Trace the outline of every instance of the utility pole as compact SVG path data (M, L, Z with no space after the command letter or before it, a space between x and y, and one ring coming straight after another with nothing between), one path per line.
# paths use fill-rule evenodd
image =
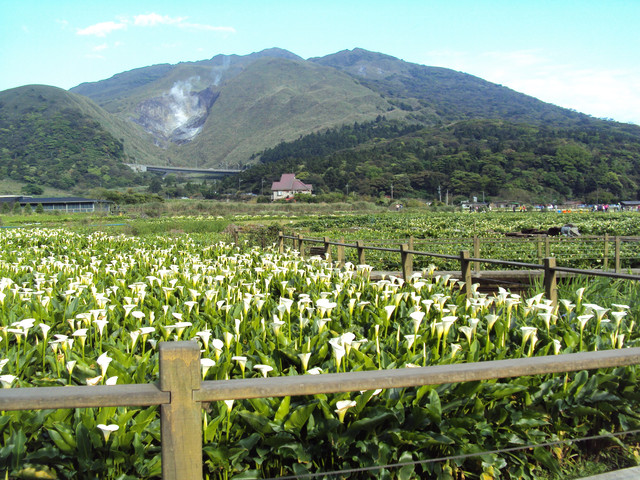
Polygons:
M393 184L391 184L391 200L393 200Z
M441 187L439 184L438 189L438 195L439 201L441 204Z
M261 181L261 196L263 196L264 192L263 194L264 186L264 178L262 178Z

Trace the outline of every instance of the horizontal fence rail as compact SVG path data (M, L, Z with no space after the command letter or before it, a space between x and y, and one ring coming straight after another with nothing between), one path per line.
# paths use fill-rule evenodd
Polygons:
M511 257L524 257L523 262L530 258L535 263L542 264L543 258L553 256L566 262L594 265L601 265L602 269L621 272L623 268L640 268L640 236L610 236L605 234L601 236L583 236L575 237L532 235L494 237L438 238L419 238L409 237L405 239L387 240L368 240L369 245L363 248L375 252L392 252L396 249L383 246L392 243L396 245L406 243L409 250L429 252L433 258L444 260L454 260L458 256L448 252L454 251L469 250L473 258L494 257L495 249L512 251ZM306 244L314 244L323 243L325 249L334 246L338 247L338 255L346 248L358 248L357 244L342 241L338 242L327 238L319 239L290 235L285 235L285 239L291 239L296 247L300 238ZM475 267L477 272L480 265L476 262ZM486 255L480 255L481 249ZM419 244L419 249L413 246Z
M366 390L400 388L453 383L626 366L640 364L640 348L633 348L460 364L429 366L424 367L314 375L207 381L200 381L200 345L194 341L159 342L160 360L160 384L138 384L117 386L67 387L39 387L19 389L0 389L0 411L34 409L161 405L162 472L164 480L193 480L202 478L203 432L201 418L202 403L223 400L309 395Z
M103 385L92 386L56 387L46 387L3 389L0 393L0 411L9 410L62 409L69 408L115 407L120 406L130 407L159 405L171 403L170 392L161 392L156 384L130 384L109 386Z
M633 365L640 363L640 347L617 350L606 350L595 352L583 352L570 354L468 363L408 368L389 370L378 370L327 374L210 381L202 382L201 389L193 394L198 401L218 401L228 399L242 399L309 395L369 390L413 387L425 385L434 385L554 373Z
M322 244L322 247L310 247L309 254L324 256L328 261L332 260L332 246L337 246L337 265L345 265L345 248L355 248L357 252L358 264L365 264L365 251L382 251L400 254L399 262L403 278L408 279L413 275L413 256L420 256L440 258L457 261L460 265L460 277L464 283L467 296L471 297L472 271L472 263L477 266L481 263L500 265L538 270L542 271L544 279L545 293L555 306L557 302L557 272L640 281L640 275L620 273L619 249L620 237L615 237L616 251L616 272L592 269L581 269L557 266L555 257L544 257L541 264L489 258L481 258L476 254L471 258L469 250L462 250L459 255L444 254L433 252L420 251L412 248L413 239L408 243L401 244L399 248L383 247L365 245L363 241L359 240L354 243L337 242L325 237L323 239L307 238L300 234L296 236L279 232L278 239L278 247L280 252L284 252L284 243L286 239L293 240L293 248L297 250L301 256L305 255L304 244ZM474 252L479 252L477 237L473 237ZM635 241L640 240L638 237L630 237ZM607 242L609 237L605 235Z

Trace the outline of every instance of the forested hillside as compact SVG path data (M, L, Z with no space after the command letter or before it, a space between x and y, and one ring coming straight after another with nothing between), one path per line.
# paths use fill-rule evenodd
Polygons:
M123 164L250 168L237 177L199 189L205 197L240 191L264 192L283 173L293 172L302 180L313 185L316 193L355 193L368 196L418 197L441 200L483 197L557 203L565 199L601 202L638 198L640 182L640 127L603 120L555 106L462 72L409 63L384 54L359 49L347 50L323 57L305 60L285 50L271 49L248 55L217 55L206 61L144 67L72 89L82 95L52 87L31 85L0 92L0 179L9 178L35 187L47 185L65 190L132 186L144 180L153 192L169 195L192 195L180 178L150 184Z
M114 137L92 116L84 112L66 97L71 95L61 90L48 87L23 87L19 94L0 96L0 179L7 178L26 183L25 187L29 193L37 192L40 187L46 185L65 190L82 189L98 186L109 188L132 185L143 180L124 164L126 157L122 140Z
M607 126L553 128L493 120L472 120L459 122L449 126L416 129L380 119L375 122L334 129L322 134L315 134L265 151L261 157L261 164L241 175L258 189L262 178L273 179L285 172L295 172L298 178L313 184L315 192L348 191L370 196L391 195L392 188L396 197L444 198L447 191L450 196L515 198L532 201L557 202L567 199L605 202L638 198L640 179L640 128L612 123Z

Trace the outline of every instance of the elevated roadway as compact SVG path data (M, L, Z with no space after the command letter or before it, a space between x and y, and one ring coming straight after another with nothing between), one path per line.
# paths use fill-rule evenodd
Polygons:
M244 170L239 169L219 168L196 168L186 167L164 166L153 165L131 164L125 164L131 169L138 172L155 172L164 174L164 175L172 173L195 174L207 175L211 177L221 177L238 174Z

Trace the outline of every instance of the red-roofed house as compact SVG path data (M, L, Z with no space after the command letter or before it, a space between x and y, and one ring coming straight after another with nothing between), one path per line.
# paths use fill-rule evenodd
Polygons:
M271 188L272 192L272 201L280 200L292 197L298 193L305 193L312 194L312 185L306 184L295 178L295 174L282 174L280 180L273 183Z

